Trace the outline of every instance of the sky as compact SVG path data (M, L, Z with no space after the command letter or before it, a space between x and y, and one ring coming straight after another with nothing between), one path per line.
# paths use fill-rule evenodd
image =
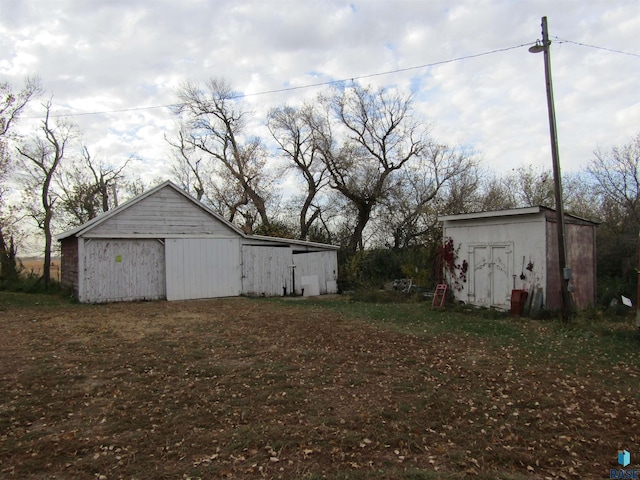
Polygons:
M541 18L546 15L552 43L550 49L560 160L563 171L585 171L596 149L629 143L640 129L640 0L107 0L0 0L0 82L9 82L17 91L27 75L39 75L47 93L25 111L20 126L23 131L42 118L42 102L52 96L55 115L64 115L77 124L92 155L116 166L132 155L136 172L151 180L169 179L170 150L163 137L175 131L175 119L167 106L177 102L175 91L185 81L203 82L212 78L223 78L245 96L243 100L259 126L269 108L311 100L328 87L311 86L334 81L357 79L364 85L404 89L414 95L416 114L430 125L433 138L445 144L466 146L479 154L483 166L502 174L522 165L551 169L551 155L543 54L529 54L528 47L541 37Z

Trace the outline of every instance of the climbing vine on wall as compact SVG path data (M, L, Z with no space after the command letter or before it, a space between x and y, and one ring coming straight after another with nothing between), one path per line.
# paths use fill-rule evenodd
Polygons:
M463 259L462 262L458 262L458 252L460 248L459 246L456 250L452 237L447 237L444 242L440 247L439 254L442 260L442 264L445 271L445 275L451 280L451 287L459 291L463 289L463 283L466 283L467 279L468 263L466 259Z

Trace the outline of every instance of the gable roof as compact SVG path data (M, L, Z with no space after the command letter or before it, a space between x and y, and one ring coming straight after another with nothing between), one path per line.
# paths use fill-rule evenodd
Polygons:
M59 241L70 236L80 236L89 232L113 217L128 209L165 188L169 188L176 192L196 206L204 211L233 231L241 236L246 236L240 229L190 195L171 181L166 181L153 188L146 191L141 194L114 208L97 216L85 223L75 228L56 235L55 239Z
M200 209L228 228L242 238L262 242L275 243L317 248L332 249L339 250L338 246L308 241L258 235L250 235L246 234L234 224L230 222L179 187L170 181L166 181L124 203L113 209L103 213L83 224L79 226L59 234L54 237L59 241L72 236L82 236L92 231L123 212L131 208L160 191L166 188L168 188L177 193L187 200L196 207Z

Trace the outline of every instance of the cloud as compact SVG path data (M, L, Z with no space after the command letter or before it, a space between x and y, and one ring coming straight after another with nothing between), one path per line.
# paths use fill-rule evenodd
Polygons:
M20 86L25 75L40 74L60 113L108 112L71 117L84 132L86 141L117 159L137 154L154 176L166 171L165 160L170 154L163 137L174 127L169 108L115 112L122 110L175 104L175 89L186 80L202 82L212 77L224 77L238 90L247 94L246 103L256 116L256 123L273 106L313 99L320 87L263 95L258 93L427 65L520 45L540 39L540 17L547 14L552 38L552 65L561 158L564 170L584 169L595 146L618 144L637 134L640 105L637 75L640 58L562 41L568 40L637 54L640 8L635 0L601 2L513 1L337 1L244 0L188 1L149 0L90 2L76 0L18 1L0 17L0 80ZM362 81L377 86L396 86L414 91L417 111L440 141L471 146L482 155L486 164L500 172L522 162L547 166L550 157L543 60L542 55L532 55L522 48L404 72L369 77ZM26 116L37 117L43 110L34 104Z

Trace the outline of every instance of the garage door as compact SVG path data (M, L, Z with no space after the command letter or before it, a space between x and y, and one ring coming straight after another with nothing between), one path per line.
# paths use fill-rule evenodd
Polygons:
M84 264L80 300L84 302L94 303L119 301L150 300L165 298L164 246L160 241L153 239L130 240L120 239L113 240L89 239L84 242Z
M240 245L238 239L167 239L165 243L166 265L166 294L167 300L177 300L237 296L241 294L240 263Z

